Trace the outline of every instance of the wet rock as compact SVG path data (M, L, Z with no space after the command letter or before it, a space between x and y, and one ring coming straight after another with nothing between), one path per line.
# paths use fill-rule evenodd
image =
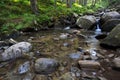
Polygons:
M103 55L99 54L95 55L100 59L104 59L105 57Z
M69 57L72 59L78 59L82 58L82 54L80 53L71 53L73 54L69 54Z
M114 54L109 54L108 57L110 58L114 57Z
M96 22L96 18L93 16L85 16L78 18L76 24L80 27L81 27L85 29L90 29Z
M63 43L64 48L65 47L68 47L69 45L69 43L65 42L67 43Z
M99 39L103 39L108 36L107 35L107 34L100 34L94 37L99 40Z
M99 80L95 75L91 75L86 73L87 72L83 72L82 75L83 79L82 77L82 80ZM91 73L95 74L97 73L93 72Z
M68 35L67 33L63 33L58 37L61 39L67 39Z
M66 67L68 64L67 60L66 62L65 60L63 63L62 61L62 66Z
M54 72L58 67L59 66L58 61L54 60L56 59L43 58L40 58L36 60L35 63L35 71L38 73L44 74L48 74Z
M102 31L110 32L114 27L120 23L120 19L111 19L107 21L101 26Z
M73 29L69 30L69 32L67 33L74 34L78 34L76 35L80 34L80 31L78 30L73 30L75 29L71 30Z
M101 41L100 45L104 47L108 47L109 49L110 45L112 47L120 47L120 24L118 24L109 34L105 39L101 40Z
M29 71L30 69L30 62L28 61L26 62L25 62L18 67L17 72L19 74L23 74Z
M81 52L84 52L84 49L82 47L78 47L77 50Z
M18 42L11 38L9 40L10 43L14 44L18 43Z
M54 41L59 41L59 38L53 38Z
M108 80L106 78L102 77L98 77L99 80Z
M34 80L48 80L46 76L44 75L36 75Z
M116 69L120 70L120 57L118 57L114 59L113 62L113 68Z
M87 60L79 60L78 62L81 68L94 69L100 69L101 66L99 62L95 61Z
M65 69L65 67L60 67L59 70L61 72L63 72Z
M100 21L102 24L111 19L116 19L118 15L119 17L120 15L118 12L114 11L111 12L108 12L102 15L101 19L100 20Z
M4 61L17 58L22 56L25 54L23 53L29 52L32 48L31 44L27 42L21 42L19 43L18 43L14 45L13 45L7 49L1 54L0 55L0 61Z
M71 67L70 72L71 70L71 74L72 72L76 77L80 77L81 75L81 70L79 68L75 67Z
M72 78L72 74L69 72L64 74L57 80L75 80L73 76Z

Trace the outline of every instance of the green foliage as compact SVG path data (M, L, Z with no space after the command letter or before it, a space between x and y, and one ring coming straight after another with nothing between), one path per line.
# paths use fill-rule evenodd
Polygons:
M1 0L0 7L0 23L1 21L0 26L0 30L3 32L9 32L13 30L11 29L16 29L18 30L22 28L30 27L34 27L33 21L35 20L36 21L40 24L46 22L50 23L48 22L52 19L51 18L57 19L61 16L64 16L69 14L73 12L75 12L79 14L89 13L93 13L96 9L101 8L107 5L107 3L103 2L99 3L101 4L96 4L96 6L95 7L91 7L91 5L89 4L86 6L82 6L78 4L77 3L73 4L72 8L68 8L66 7L66 3L62 3L61 1L57 1L56 6L55 5L54 0L38 0L39 15L36 15L32 14L32 12L30 6L30 0ZM115 1L117 0L113 0Z

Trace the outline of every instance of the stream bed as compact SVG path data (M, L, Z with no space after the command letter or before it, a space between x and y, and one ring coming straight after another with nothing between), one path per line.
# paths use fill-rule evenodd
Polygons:
M120 51L108 49L103 48L99 46L99 40L96 39L94 31L88 31L82 30L70 29L68 30L50 30L28 33L23 33L22 35L15 39L18 42L23 42L21 41L30 42L32 45L32 50L28 53L30 54L19 58L10 60L6 62L1 62L0 65L0 80L120 80L120 71L112 68L112 60L117 57L119 57ZM35 63L37 59L47 59L53 59L57 61L59 63L57 67L54 67L57 69L51 70L49 71L51 68L50 64L48 67L48 71L47 73L47 68L45 71L38 73L35 69ZM81 66L82 64L78 61L96 61L100 64L99 68L97 67L91 66L92 62L90 65L90 66L85 65ZM22 68L21 68L20 64L29 64L26 69ZM24 69L23 71L21 70Z

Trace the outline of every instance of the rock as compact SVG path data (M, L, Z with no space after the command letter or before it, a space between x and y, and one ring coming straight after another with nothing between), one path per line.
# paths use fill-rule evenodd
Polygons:
M40 58L36 60L35 63L35 71L38 73L44 74L48 74L54 72L58 67L59 66L58 61L54 60L56 59L43 58Z
M62 61L62 66L65 67L69 64L67 63L69 62L65 61L63 63Z
M63 33L58 37L61 39L67 39L68 38L68 34L67 33Z
M114 27L120 23L120 19L109 19L111 20L107 20L101 27L102 31L110 32Z
M82 75L83 79L81 80L99 80L96 76L96 72L92 72L92 75L85 73L87 72L82 72Z
M69 45L70 44L66 42L64 43L63 44L64 47L68 47Z
M81 52L84 52L84 49L82 47L78 47L77 50Z
M102 55L98 53L97 56L99 59L103 59L106 58Z
M109 54L108 57L110 58L114 57L114 54Z
M114 59L113 62L113 68L118 69L120 70L120 57L118 57Z
M77 59L75 60L82 58L82 54L79 52L80 53L75 53L69 54L69 57L72 59Z
M59 41L59 38L53 38L54 41Z
M120 14L118 12L114 11L110 12L108 12L102 15L100 20L101 24L102 24L111 19L118 19L117 16L120 16Z
M80 77L81 75L81 70L79 68L75 67L71 67L70 71L72 71L70 72L76 76L76 77Z
M48 80L46 76L44 75L36 75L35 79L33 80Z
M99 77L98 76L99 80L107 80L107 79L103 77Z
M108 36L107 35L107 34L100 34L94 37L99 40L99 39L103 39Z
M90 29L96 22L96 18L93 16L85 16L78 18L76 23L78 26L83 28L84 29Z
M79 60L79 62L78 62L81 68L94 69L100 69L101 66L99 62L95 61L87 60Z
M22 56L27 52L29 52L32 48L31 44L27 42L22 42L18 43L14 45L13 45L7 49L2 53L0 55L0 61L4 61L17 58Z
M69 72L68 72L64 74L57 80L76 80L71 76L73 75Z
M25 62L19 66L17 70L18 74L22 74L28 72L30 69L30 62L28 61L26 62Z
M120 47L120 24L118 24L109 34L105 39L101 40L100 44L101 46L109 48L110 46L113 47L117 47L115 48Z

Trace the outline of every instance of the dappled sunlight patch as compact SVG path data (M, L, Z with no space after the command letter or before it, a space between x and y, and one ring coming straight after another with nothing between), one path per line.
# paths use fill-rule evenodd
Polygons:
M73 6L81 8L82 6L76 3L74 3Z
M28 0L11 0L14 2L19 3L19 2L23 3L27 5L30 5L30 1Z

